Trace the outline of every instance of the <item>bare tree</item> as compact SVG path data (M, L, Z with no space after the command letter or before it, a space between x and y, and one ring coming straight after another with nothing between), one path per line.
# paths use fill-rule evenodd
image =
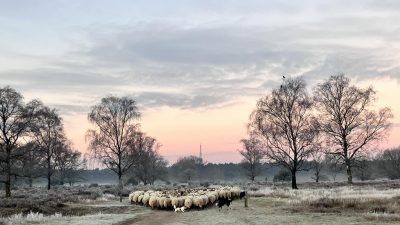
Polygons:
M362 181L364 181L372 179L373 174L372 170L373 158L367 156L362 159L357 160L357 162L354 166L354 176Z
M364 89L350 85L349 79L342 75L332 76L326 81L318 85L314 92L314 96L320 114L319 117L320 130L325 134L326 144L329 154L333 154L337 156L346 167L349 185L353 182L352 168L358 159L362 157L368 150L370 146L383 138L387 135L390 126L389 120L393 117L390 108L385 108L381 109L377 112L369 110L375 100L375 91L371 88Z
M308 95L306 91L306 86L304 80L300 78L285 79L280 88L272 91L272 93L262 98L258 101L256 110L252 113L249 127L252 134L257 136L265 143L266 155L270 160L287 168L292 173L292 188L297 190L296 173L302 169L303 163L315 149L313 146L314 142L318 135L318 131L315 120L312 116L312 100Z
M75 172L77 169L82 163L81 159L80 161L81 156L80 152L72 149L72 147L71 143L67 142L66 141L55 153L55 161L56 167L59 172L60 177L59 178L60 185L64 185L65 180L68 180L70 184L77 174Z
M331 174L333 181L336 181L336 178L338 174L344 170L343 165L344 164L339 163L340 160L335 155L331 155L327 154L329 155L325 155L325 162L329 171Z
M141 116L137 108L136 103L133 99L126 97L119 98L110 96L102 99L100 103L92 107L91 111L88 116L88 120L96 127L94 129L88 130L87 137L90 141L89 148L95 157L101 160L104 165L113 171L118 175L120 194L120 201L122 201L121 191L123 187L122 176L134 165L135 161L132 157L135 149L129 144L135 136L138 126L137 119Z
M313 152L311 156L311 167L313 171L313 174L312 179L317 183L324 177L322 173L322 171L324 167L324 154L320 151L317 150Z
M37 102L33 101L25 105L23 101L23 96L12 88L7 86L0 89L0 164L1 174L0 182L5 184L5 197L11 197L11 177L18 175L14 166L17 159L21 157L24 153L23 151L19 151L17 147L21 145L21 139L29 133L29 128L33 119L34 110L35 110Z
M188 182L192 181L194 177L195 177L199 174L199 170L202 165L203 165L203 161L202 158L195 156L185 156L187 157L179 158L171 167L177 177L181 177L184 180Z
M386 176L390 179L400 179L400 147L397 147L397 148L385 150L379 157L379 166L385 175Z
M243 158L240 164L246 171L248 176L253 183L255 179L255 177L259 175L261 171L261 161L264 157L265 156L262 148L262 145L258 139L254 137L250 137L249 139L242 139L241 142L243 146L243 149L238 151L243 157Z
M155 179L160 179L166 173L166 169L167 163L162 156L159 155L158 150L161 145L157 141L155 138L148 136L142 132L137 132L134 139L132 141L132 145L134 145L136 162L132 169L134 176L145 185L150 184L154 184Z
M43 152L44 162L44 166L46 170L47 185L47 189L50 190L51 188L51 178L55 171L56 167L56 162L55 157L56 152L60 150L63 146L66 141L66 138L64 133L62 119L58 114L55 109L51 109L47 106L41 105L35 116L35 122L32 128L32 137Z

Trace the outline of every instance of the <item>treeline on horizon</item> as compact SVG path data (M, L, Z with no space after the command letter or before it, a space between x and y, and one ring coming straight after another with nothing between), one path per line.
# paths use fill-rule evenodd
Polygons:
M275 164L265 163L258 165L254 181L251 181L248 171L244 167L242 163L203 163L199 157L194 156L182 157L180 164L179 162L166 167L162 174L155 183L162 184L178 185L183 183L196 184L220 184L234 182L246 183L251 182L261 183L282 182L291 182L291 174L283 167ZM361 161L355 169L354 174L356 179L360 181L379 180L389 179L390 180L400 179L400 147L392 149L388 149L383 151L372 158ZM331 159L327 158L317 162L313 160L304 162L304 169L300 175L301 182L342 182L346 180L345 173L345 168ZM110 185L115 184L118 180L113 171L106 168L100 168L90 169L81 167L76 169L73 175L67 178L65 184L60 179L59 174L55 174L52 185ZM127 175L123 181L124 185L144 185L144 182L133 175ZM21 178L15 181L15 186L26 187L32 184L27 178ZM38 177L33 180L33 186L42 186L46 185L46 179ZM185 164L189 162L193 163L195 159L200 164ZM318 166L314 165L318 162Z
M247 177L251 182L264 175L264 182L271 168L280 168L274 176L275 181L291 181L292 188L297 189L296 174L304 170L312 171L315 182L327 179L322 171L346 171L348 183L353 183L353 175L363 180L377 177L398 178L400 157L398 149L388 150L375 157L370 156L376 145L388 135L393 116L389 107L376 110L372 107L376 99L373 87L361 88L351 84L348 78L342 74L330 77L313 88L313 94L309 93L305 82L302 77L290 78L283 77L282 85L260 99L250 117L248 128L249 138L241 140L242 147L239 151L243 158L241 164L205 164L201 158L193 156L180 158L171 167L158 151L161 145L155 138L148 135L142 130L139 121L141 114L134 99L127 97L106 96L92 107L87 117L93 128L87 130L86 138L89 144L90 158L94 159L116 175L120 192L127 183L151 185L160 180L166 182L183 182L233 180L237 177ZM34 179L46 177L48 190L55 184L74 183L87 179L83 174L91 174L87 167L88 156L83 156L76 150L65 135L63 122L56 109L46 106L39 99L24 103L22 94L7 86L0 89L0 182L5 190L6 197L10 197L12 187L26 179L31 186ZM381 172L368 172L371 167Z

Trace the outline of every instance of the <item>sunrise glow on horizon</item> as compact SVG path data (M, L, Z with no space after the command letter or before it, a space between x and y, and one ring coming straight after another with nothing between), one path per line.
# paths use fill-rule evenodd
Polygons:
M393 5L377 4L372 1L332 2L308 1L285 4L280 1L254 1L251 5L244 2L229 1L229 7L218 1L173 1L166 7L151 1L81 1L77 2L53 1L3 1L0 10L0 25L3 29L0 38L0 87L8 85L20 92L26 101L37 98L47 105L58 109L64 121L67 136L79 151L87 153L86 132L91 126L86 118L90 108L108 95L131 96L136 100L142 115L140 121L142 131L158 140L162 145L159 152L171 163L181 156L198 155L200 143L205 161L216 163L239 162L241 157L237 150L241 148L240 139L247 137L247 124L258 99L280 85L283 75L290 77L303 76L311 93L313 87L331 75L343 73L351 79L352 84L362 87L373 86L377 93L376 109L389 106L394 114L390 136L379 145L380 149L400 146L400 52L400 28L392 21L400 21L400 14L392 9Z

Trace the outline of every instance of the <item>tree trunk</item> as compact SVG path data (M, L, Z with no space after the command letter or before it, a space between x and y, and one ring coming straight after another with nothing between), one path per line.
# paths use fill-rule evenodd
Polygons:
M5 189L6 193L5 197L7 198L11 197L11 178L10 171L7 171L6 179L5 184Z
M7 152L6 161L6 172L5 189L5 197L7 198L11 197L11 158L10 160L11 150L8 148L6 148L6 154Z
M47 161L47 168L48 166L47 171L47 182L48 180L47 186L47 190L50 190L51 188L51 163L49 159Z
M352 176L352 172L351 167L348 163L347 168L347 172L348 180L348 184L353 184Z
M51 188L51 178L49 174L48 173L47 180L47 190L50 190Z
M120 172L118 175L119 182L118 187L119 196L120 198L120 202L122 202L122 191L123 187L122 180L122 175Z
M30 189L31 188L33 187L33 180L32 176L29 176L28 181Z
M298 189L297 185L296 176L296 172L294 171L292 171L292 189Z

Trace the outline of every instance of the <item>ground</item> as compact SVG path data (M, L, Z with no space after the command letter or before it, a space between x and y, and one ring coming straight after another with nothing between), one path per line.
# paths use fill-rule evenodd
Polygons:
M96 199L80 199L75 202L66 202L61 205L60 214L49 212L39 211L39 213L27 213L23 211L19 214L10 214L10 207L0 207L0 211L3 215L0 224L12 225L16 224L73 225L77 224L98 225L108 224L127 225L195 225L215 225L219 224L252 225L265 224L272 225L285 224L329 225L358 224L362 225L377 224L400 224L399 208L400 204L400 190L397 182L395 185L377 184L347 187L341 187L311 186L295 192L285 187L258 186L250 189L249 207L245 209L243 200L235 199L229 209L225 206L221 211L215 206L210 206L203 210L193 209L189 210L184 213L176 213L172 210L153 210L143 206L130 204L126 197L121 204L116 196L107 194Z
M242 201L237 200L233 202L229 210L225 206L220 212L218 207L210 207L204 210L193 210L182 213L176 213L172 211L160 210L153 210L137 205L128 206L124 209L120 208L120 204L116 202L112 204L109 203L93 207L106 206L111 209L115 206L117 214L97 214L89 216L77 216L58 218L39 223L46 225L54 224L56 220L58 225L93 224L142 225L211 225L224 224L247 225L259 225L263 224L275 225L279 225L283 224L288 225L294 224L299 225L320 225L327 224L331 225L356 224L364 225L373 224L396 224L396 221L392 221L384 222L376 220L370 220L362 215L350 213L305 213L293 212L285 207L284 201L273 198L261 197L259 198L253 198L249 199L249 207L245 208ZM34 222L26 224L38 224Z
M294 224L299 225L320 225L327 224L331 225L356 224L364 225L373 224L396 224L396 222L386 222L371 220L360 215L338 213L300 213L292 212L285 207L283 201L272 198L261 197L259 198L253 198L249 200L249 207L245 208L242 201L234 201L230 209L225 208L219 212L218 207L212 207L205 210L194 210L183 213L174 213L169 211L151 210L146 210L140 215L132 219L127 220L117 224L122 225L158 225L162 224L169 225L211 225L224 224L247 225L259 225L263 224L274 225L279 225L283 224L288 225Z

